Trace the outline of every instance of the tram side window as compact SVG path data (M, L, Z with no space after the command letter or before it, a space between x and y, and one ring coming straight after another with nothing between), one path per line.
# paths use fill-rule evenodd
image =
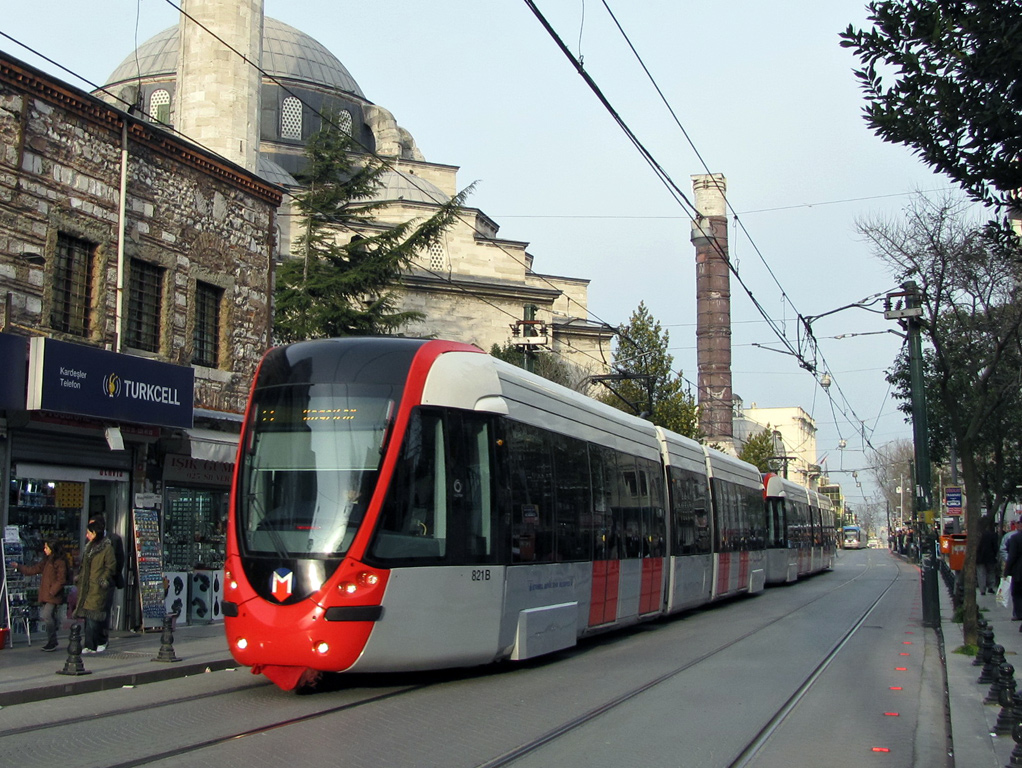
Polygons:
M789 508L789 525L790 537L797 548L804 548L808 546L806 511L806 506L802 503L795 501L790 503Z
M618 454L618 465L625 492L622 496L620 506L622 517L622 538L624 549L623 558L638 558L642 556L643 533L642 528L642 512L644 507L648 505L648 489L647 478L637 465L635 457L624 454Z
M552 561L556 555L555 529L553 522L554 511L553 466L549 433L534 427L514 422L508 422L507 436L511 460L512 562Z
M711 549L707 489L705 476L672 466L669 470L672 512L675 533L674 546L674 554L683 555L708 553Z
M613 560L620 559L620 515L615 516L615 510L619 508L618 497L619 493L618 484L617 456L613 450L597 446L590 446L590 459L592 471L592 510L593 556L595 560Z
M583 533L590 528L589 511L592 507L590 480L590 470L587 446L585 442L562 435L552 435L554 466L556 481L555 534L556 560L587 560L591 558L592 537Z
M744 507L746 518L746 527L748 532L747 549L762 549L766 546L767 526L767 511L764 502L761 487L753 488L746 486L741 486L741 490L744 500Z
M440 414L417 410L412 413L405 440L383 508L371 550L373 556L384 560L435 559L445 556L447 541L447 504L446 465L443 422Z
M719 537L719 551L740 551L762 549L765 532L765 511L760 490L717 478L713 478L713 484L715 509L720 526Z
M662 557L666 555L667 533L665 510L665 498L663 480L660 464L645 460L638 460L642 472L646 475L649 490L648 503L644 510L643 530L644 540L644 547L643 556L648 557Z
M726 552L737 550L739 533L737 522L737 510L730 483L726 483L715 477L712 481L714 515L715 521L716 547L717 551Z

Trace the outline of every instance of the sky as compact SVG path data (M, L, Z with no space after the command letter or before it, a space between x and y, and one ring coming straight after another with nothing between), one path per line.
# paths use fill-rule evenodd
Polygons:
M748 290L777 327L795 342L798 315L821 318L811 323L823 357L815 378L783 346L748 294L732 277L734 392L750 407L803 407L816 421L818 460L854 506L873 493L867 470L874 447L912 436L884 378L902 344L897 325L874 311L842 308L898 289L898 282L872 254L855 227L864 220L897 220L913 194L950 188L905 147L883 143L865 125L853 54L839 46L839 35L849 24L866 25L865 0L792 0L710 3L687 0L535 0L535 4L620 116L690 201L692 174L724 173L730 205L739 218L729 229L730 256ZM311 35L342 60L369 100L390 110L430 162L459 166L459 187L477 183L468 203L499 223L501 238L528 242L537 273L588 278L590 319L615 325L626 323L641 301L669 334L675 368L695 387L695 268L688 210L665 188L523 0L265 0L266 13ZM177 22L177 10L166 0L43 0L9 5L0 18L0 31L99 85L138 44ZM1 35L0 49L89 91L92 87ZM829 391L817 383L823 371L832 378Z

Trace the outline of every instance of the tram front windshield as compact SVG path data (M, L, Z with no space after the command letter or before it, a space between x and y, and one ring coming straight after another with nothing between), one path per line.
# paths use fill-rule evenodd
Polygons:
M392 387L332 384L269 387L255 391L236 504L237 532L248 553L303 558L345 554L361 522L377 475L389 416L393 409Z

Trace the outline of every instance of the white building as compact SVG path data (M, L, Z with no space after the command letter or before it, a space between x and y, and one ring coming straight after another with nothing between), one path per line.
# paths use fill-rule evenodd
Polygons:
M736 441L743 442L767 429L772 433L777 461L777 471L794 481L811 488L817 488L822 470L817 462L816 427L814 419L799 406L789 407L759 408L753 402L750 407L736 411L734 423Z

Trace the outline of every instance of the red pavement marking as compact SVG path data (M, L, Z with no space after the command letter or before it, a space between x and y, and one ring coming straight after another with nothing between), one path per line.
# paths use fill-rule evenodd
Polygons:
M902 687L894 686L889 688L891 689L889 690L894 690L899 691L904 689Z
M902 656L908 656L911 654L904 652L903 652L898 655Z
M902 644L909 645L913 644L913 641L902 641Z
M907 671L907 668L905 667L897 667L896 666L895 671Z
M881 747L873 747L872 750L874 752L885 753L889 753L890 749L889 748Z
M884 714L885 716L898 717L900 713L894 712L885 712Z

